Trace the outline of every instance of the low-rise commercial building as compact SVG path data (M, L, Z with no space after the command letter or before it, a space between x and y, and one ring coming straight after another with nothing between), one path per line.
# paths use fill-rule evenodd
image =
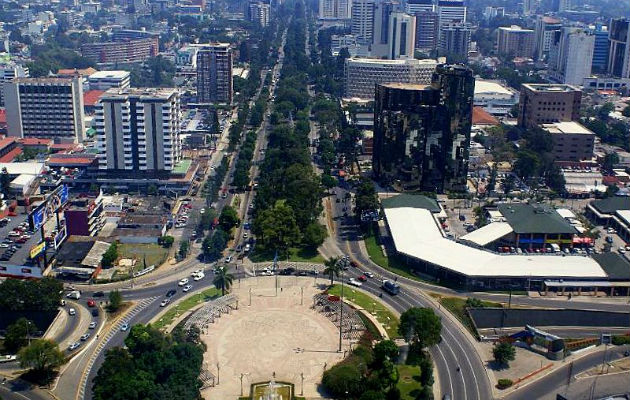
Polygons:
M159 42L157 38L144 38L140 39L130 39L108 42L87 43L81 46L81 50L82 56L101 64L136 63L145 61L151 57L157 56L159 49Z
M553 155L555 161L576 161L589 160L593 158L593 154L595 138L595 134L584 126L576 122L558 122L550 124L543 124L541 128L550 133L553 143Z
M130 87L130 72L120 70L122 71L99 71L92 74L88 77L88 82L90 90L96 90L105 91L112 88L125 89Z
M473 98L474 106L481 107L490 114L497 116L506 116L511 111L513 107L519 103L519 93L515 90L495 81L476 79L475 81L474 100Z

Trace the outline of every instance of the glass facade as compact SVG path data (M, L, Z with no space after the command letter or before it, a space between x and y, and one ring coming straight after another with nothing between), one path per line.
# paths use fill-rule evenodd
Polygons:
M468 165L474 84L472 71L462 66L439 65L434 73L431 85L425 85L393 83L378 85L376 89L375 104L373 170L376 178L384 185L391 185L394 189L404 191L423 190L440 192L465 190Z

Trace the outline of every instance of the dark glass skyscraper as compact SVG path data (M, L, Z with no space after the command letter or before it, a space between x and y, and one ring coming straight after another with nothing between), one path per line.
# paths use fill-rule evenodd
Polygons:
M424 190L441 192L448 191L461 191L465 189L467 176L474 87L474 78L470 69L459 65L439 65L434 73L431 85L391 83L377 85L375 99L373 172L380 182L401 191Z

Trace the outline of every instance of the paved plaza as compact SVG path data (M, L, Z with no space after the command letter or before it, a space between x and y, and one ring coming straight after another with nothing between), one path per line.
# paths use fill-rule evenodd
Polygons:
M301 373L304 378L304 397L320 397L317 387L325 367L330 367L342 359L343 354L338 353L338 330L329 319L312 309L313 296L323 289L314 287L314 278L298 278L291 276L278 277L279 288L276 296L275 277L261 277L235 282L233 292L239 296L239 308L211 323L202 337L208 348L203 360L208 370L219 378L219 385L205 389L201 393L205 398L224 399L236 399L241 393L241 374L243 374L243 395L249 395L250 384L270 380L275 372L275 380L294 383L297 396L301 391ZM343 348L347 349L348 344L344 339ZM251 287L251 307L248 299ZM320 285L326 280L318 279Z

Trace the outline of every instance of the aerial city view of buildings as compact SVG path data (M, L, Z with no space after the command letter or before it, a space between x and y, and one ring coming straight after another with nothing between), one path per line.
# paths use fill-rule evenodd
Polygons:
M345 399L349 400L630 399L630 2L603 0L0 0L0 399L121 400L170 399Z

